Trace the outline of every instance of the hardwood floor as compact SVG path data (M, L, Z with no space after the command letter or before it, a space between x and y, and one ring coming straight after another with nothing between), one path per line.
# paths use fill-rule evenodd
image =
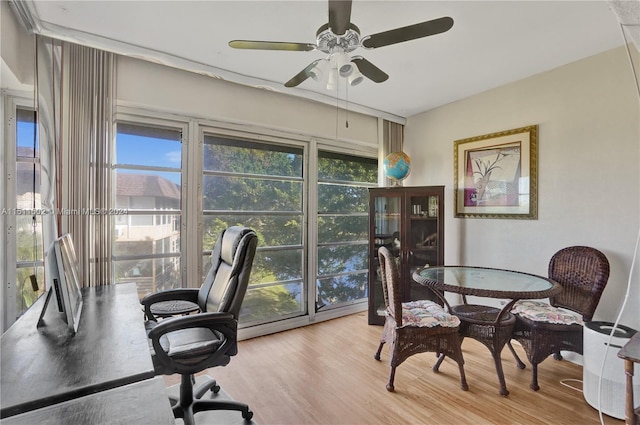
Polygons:
M396 369L395 394L385 389L389 371L389 353L387 345L383 350L381 362L373 358L379 342L381 327L368 325L365 312L297 329L240 342L239 352L227 367L207 370L234 399L248 403L255 414L254 419L261 425L309 424L346 425L375 424L436 424L440 425L487 424L600 424L598 412L585 401L581 391L567 387L562 382L581 388L582 375L582 367L567 361L555 361L551 356L539 366L540 391L534 392L529 387L531 369L519 370L507 348L502 353L504 371L510 396L500 397L497 378L489 350L472 339L464 339L463 350L469 392L460 390L458 368L454 361L447 358L436 375L431 369L436 357L431 353L415 354ZM623 425L624 421L604 416L605 425ZM168 385L178 383L178 375L165 378ZM515 347L525 360L523 350L516 343Z

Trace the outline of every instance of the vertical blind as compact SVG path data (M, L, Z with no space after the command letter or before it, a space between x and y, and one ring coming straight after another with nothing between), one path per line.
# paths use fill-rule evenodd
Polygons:
M41 155L46 163L46 175L43 167L43 192L43 198L48 199L48 206L54 213L55 221L49 220L43 226L49 237L44 239L48 247L53 237L70 232L76 248L80 271L84 286L98 286L112 282L110 219L112 210L110 169L116 82L115 54L83 46L38 36L38 59L36 69L38 85L38 111L40 132L47 136L41 142Z

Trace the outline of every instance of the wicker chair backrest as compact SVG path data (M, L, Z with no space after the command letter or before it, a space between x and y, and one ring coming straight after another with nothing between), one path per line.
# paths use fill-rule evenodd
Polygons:
M383 293L387 312L395 321L398 327L402 326L402 311L400 287L400 277L397 265L394 256L385 246L379 248L378 255L380 265Z
M549 278L557 282L563 287L563 291L550 299L552 306L566 308L582 314L585 322L591 321L603 292L608 281L610 269L609 263L605 255L597 249L584 246L571 246L560 250L554 254L550 261L548 272Z

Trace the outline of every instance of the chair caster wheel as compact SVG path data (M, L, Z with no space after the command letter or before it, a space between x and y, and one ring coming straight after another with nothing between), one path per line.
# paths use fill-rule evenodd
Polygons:
M243 418L247 421L249 421L251 420L253 416L253 412L252 411L248 409L242 413Z
M216 384L217 385L215 385L211 388L211 392L214 394L216 394L220 391L221 387L220 386Z

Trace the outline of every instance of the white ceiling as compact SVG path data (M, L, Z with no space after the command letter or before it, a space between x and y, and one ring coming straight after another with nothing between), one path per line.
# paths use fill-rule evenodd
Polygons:
M390 75L388 81L378 84L368 80L347 90L343 82L337 91L327 91L323 85L309 79L296 88L287 88L282 85L313 61L325 56L319 51L303 52L240 50L229 48L228 41L238 39L315 43L316 30L328 21L328 6L326 0L286 1L28 1L24 2L36 23L36 32L134 56L144 57L170 65L216 75L229 80L335 104L337 95L342 101L348 95L349 109L371 109L400 117L405 117L620 46L624 40L616 14L611 8L611 3L626 3L601 1L353 1L351 19L363 36L445 16L453 17L455 23L452 29L442 34L371 50L360 48L351 54L361 55Z

